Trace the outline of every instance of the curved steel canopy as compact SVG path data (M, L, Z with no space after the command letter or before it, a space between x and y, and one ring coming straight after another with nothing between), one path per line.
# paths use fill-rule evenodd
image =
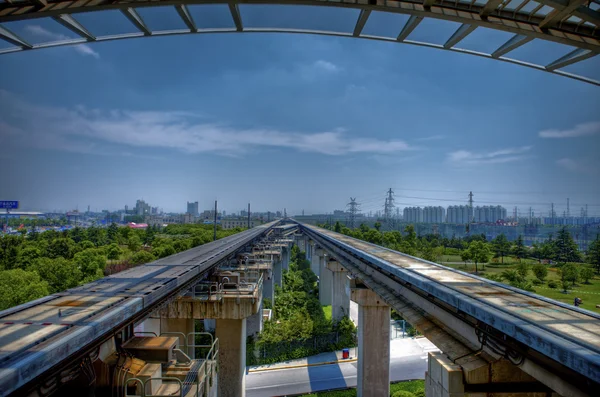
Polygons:
M101 41L141 37L196 33L262 32L307 33L380 40L424 46L469 54L508 62L599 85L600 81L566 72L562 68L595 56L600 52L600 0L401 0L218 0L80 0L74 1L52 0L4 0L0 5L0 37L16 47L0 49L0 55L11 52ZM324 6L356 9L360 11L352 32L306 30L275 27L271 28L244 28L244 22L239 8L241 4ZM41 18L50 17L78 35L77 39L55 41L39 44L29 43L1 24L5 22ZM103 10L120 10L139 32L107 36L95 36L72 15ZM549 41L573 47L571 52L545 65L538 65L510 58L506 54L535 39ZM234 27L229 29L198 29L187 5L223 4L228 6ZM462 24L442 45L411 40L409 36L425 17L455 22ZM514 34L508 41L490 53L486 53L463 49L456 46L479 26ZM188 29L154 31L150 29L136 9L157 6L174 6ZM397 37L385 37L362 34L363 29L369 17L373 11L403 14L410 16L404 26L398 27L399 33Z

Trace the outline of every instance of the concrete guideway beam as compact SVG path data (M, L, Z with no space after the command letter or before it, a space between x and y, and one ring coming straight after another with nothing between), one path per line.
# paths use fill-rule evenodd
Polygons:
M477 326L464 316L457 315L449 308L424 296L397 282L368 264L330 244L327 240L317 239L319 244L336 257L338 261L344 265L353 276L358 278L367 286L374 291L386 302L396 309L402 316L419 330L451 359L462 365L465 361L476 360L483 360L475 366L480 367L497 360L501 357L487 346L483 346L476 332ZM564 376L558 376L551 370L553 363L545 360L543 355L530 351L527 356L523 356L519 366L522 371L532 376L551 389L562 395L582 397L589 395L572 382L572 378ZM472 353L482 350L481 354L473 359ZM557 370L565 370L556 367Z
M359 304L358 341L357 397L388 397L390 392L390 376L389 372L390 364L390 307L374 292L366 288L351 288L351 299Z

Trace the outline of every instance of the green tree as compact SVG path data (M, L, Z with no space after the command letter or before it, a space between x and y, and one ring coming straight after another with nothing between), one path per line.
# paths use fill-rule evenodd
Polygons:
M535 264L532 269L534 274L536 278L542 282L544 282L547 276L548 272L548 270L546 266L542 264Z
M36 260L42 256L42 251L36 246L27 246L20 250L18 256L18 262L20 268L25 269L33 265L36 261Z
M74 258L73 257L75 249L75 243L72 239L68 238L57 238L52 240L48 246L46 251L46 255L51 258L58 258L60 257L68 259Z
M581 256L578 247L568 230L564 226L559 232L556 239L554 242L555 260L560 263L575 262L581 262Z
M379 222L375 222L374 227L379 233L381 227L381 223Z
M478 272L477 266L478 262L484 264L488 262L492 254L488 244L481 241L473 241L469 246L470 255L471 259L475 262L475 271Z
M131 235L128 239L128 240L127 244L129 249L133 252L138 252L141 247L141 242L140 238L136 235ZM126 227L122 229L128 229L130 228Z
M115 260L119 259L119 257L124 253L121 249L117 244L113 243L107 248L107 255L108 259Z
M20 269L0 271L0 310L4 310L45 296L49 294L48 283L41 279L39 274L35 272L27 271Z
M85 279L91 281L103 277L103 273L107 259L102 250L96 249L87 249L74 255L74 261L82 272Z
M144 244L150 245L153 242L155 234L153 229L150 226L146 228L143 240Z
M110 225L107 229L107 239L109 243L114 243L118 242L119 233L117 224L113 222Z
M91 242L97 247L98 247L105 244L106 235L106 231L105 230L95 226L94 226L87 228L87 239Z
M591 243L588 249L587 255L587 259L589 263L591 263L595 268L599 275L600 273L600 235L597 235L596 239Z
M581 279L583 280L585 284L590 284L589 280L593 278L594 277L594 273L592 268L587 267L583 267L585 268L581 269L580 274Z
M574 286L579 277L579 267L572 263L567 263L560 268L559 271L560 278L563 285L563 289L566 293L569 285Z
M12 269L16 266L19 249L23 241L23 238L19 236L6 235L4 236L0 236L0 261L1 269Z
M512 252L514 256L516 256L519 261L526 256L527 251L523 241L523 237L520 234L515 242Z
M156 258L150 252L144 251L140 251L136 253L131 257L131 263L138 265L154 261Z
M467 262L471 260L472 259L471 254L472 254L470 250L468 248L462 250L460 256L461 256L461 260L465 263L465 267L467 266Z
M501 261L503 264L503 260L504 256L510 252L510 249L511 245L504 234L501 234L492 240L492 246L496 253L496 255L501 257Z
M63 258L49 259L51 258L41 258L31 269L36 271L44 281L45 280L49 285L50 293L60 292L70 288L76 287L81 281L83 277L83 274L78 265L73 262Z
M85 229L82 229L82 228L78 226L72 229L71 229L69 233L70 237L74 242L79 244L81 242L86 239L86 234Z
M336 221L335 225L334 226L334 231L338 233L340 233L342 228L342 226L339 221Z
M526 278L528 274L530 269L530 265L526 263L522 262L517 265L517 271L524 280Z

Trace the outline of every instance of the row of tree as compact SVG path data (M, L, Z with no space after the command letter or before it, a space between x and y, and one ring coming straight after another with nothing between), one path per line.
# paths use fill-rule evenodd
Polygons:
M92 227L88 228L78 227L60 232L53 230L40 233L35 230L26 231L18 235L8 235L0 236L0 310L86 283L127 268L180 252L213 240L213 231L210 225L170 225L162 229L155 227L149 227L145 230L120 227L113 223L107 228ZM221 238L240 231L242 229L224 230L218 229L216 238Z
M334 225L319 225L346 235L393 249L410 255L417 256L430 261L438 261L444 253L456 253L460 255L463 261L471 261L477 264L488 262L491 257L498 257L503 264L506 256L516 257L519 262L524 258L533 258L539 261L553 261L560 265L572 262L587 262L593 264L600 274L600 235L593 241L586 252L581 252L567 228L561 229L556 236L550 235L547 240L542 243L535 243L530 247L526 246L521 235L513 242L509 241L503 233L488 242L485 234L478 234L460 238L455 237L449 238L431 234L421 236L417 236L413 225L407 225L403 231L391 231L381 232L377 222L373 229L364 224L355 229L349 229L338 222Z

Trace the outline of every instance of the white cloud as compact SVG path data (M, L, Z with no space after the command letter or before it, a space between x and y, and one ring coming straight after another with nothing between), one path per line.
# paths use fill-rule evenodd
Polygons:
M546 138L568 138L593 135L600 133L600 120L595 122L590 122L578 124L574 127L570 129L561 130L555 129L544 130L539 132L539 137Z
M527 157L526 153L531 150L532 146L522 146L522 147L502 149L491 152L475 152L464 150L460 150L449 153L447 158L449 162L456 164L468 165L485 164L495 164L512 162L521 160Z
M430 141L441 140L445 138L443 135L431 135L433 136L429 136L415 139L418 141Z
M328 61L323 60L319 60L314 63L314 67L318 69L321 69L328 72L337 72L340 70L339 67L332 63Z
M383 140L371 138L350 136L340 129L314 133L305 133L264 128L237 128L216 123L203 122L197 115L176 111L143 111L114 110L108 112L77 106L71 109L56 107L37 106L22 101L5 91L0 90L0 101L10 105L0 109L0 119L4 116L19 119L22 143L34 144L39 147L91 153L104 148L108 145L135 148L167 148L186 153L202 153L207 152L231 156L239 155L249 151L268 147L283 148L334 156L358 153L379 154L392 154L413 149L403 140Z
M589 161L583 160L577 160L570 158L561 158L556 161L556 164L560 167L564 168L572 172L578 173L589 174L594 174L600 172L598 166L592 166Z
M52 41L59 41L70 40L70 37L60 33L55 33L48 30L38 25L26 25L25 28L30 33L39 37L48 39ZM101 56L95 51L87 44L79 44L71 47L76 51L83 55L88 55L92 56L98 60Z

